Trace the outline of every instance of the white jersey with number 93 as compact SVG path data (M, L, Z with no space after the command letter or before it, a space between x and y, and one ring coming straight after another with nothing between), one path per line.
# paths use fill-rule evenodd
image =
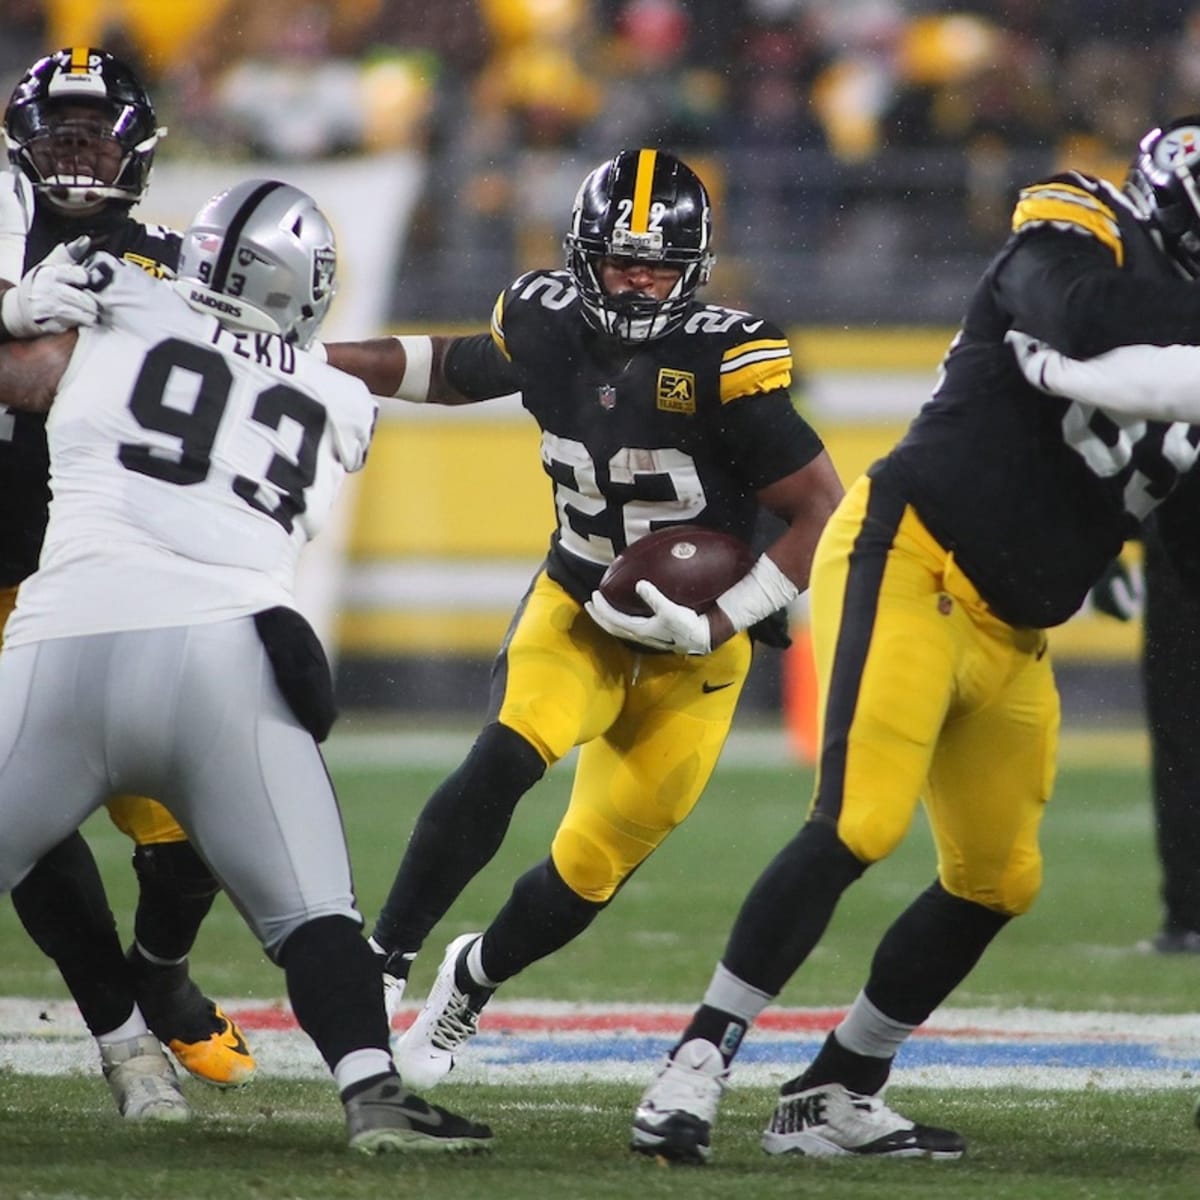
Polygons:
M101 323L82 330L47 420L53 499L39 570L23 584L4 639L12 645L53 637L218 621L293 602L294 575L300 550L326 517L345 473L363 466L378 407L363 384L272 335L234 333L189 306L170 285L103 254L93 260L99 276Z

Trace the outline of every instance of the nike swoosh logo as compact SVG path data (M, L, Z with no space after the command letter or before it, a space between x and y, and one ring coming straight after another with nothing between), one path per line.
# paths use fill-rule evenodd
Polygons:
M713 684L706 681L702 684L702 692L708 694L720 691L732 686L733 681L719 684Z
M249 1051L242 1035L232 1027L227 1028L225 1036L227 1040L225 1042L226 1048L242 1056L249 1057Z
M442 1115L438 1110L430 1106L424 1112L409 1107L402 1102L397 1108L400 1113L410 1120L426 1128L438 1128L444 1123Z
M743 323L743 328L745 332L750 333L757 331L763 324L763 320L760 319L753 322L747 322Z

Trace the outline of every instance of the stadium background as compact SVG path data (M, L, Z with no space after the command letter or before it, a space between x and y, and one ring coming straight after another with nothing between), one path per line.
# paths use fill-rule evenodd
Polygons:
M0 85L5 93L32 59L54 46L91 41L128 57L145 77L169 131L141 216L179 226L209 193L245 175L277 175L310 189L335 220L342 252L342 285L325 336L483 328L497 291L523 268L560 262L560 237L579 178L621 145L673 148L698 169L715 194L718 264L706 298L758 311L789 329L800 369L794 397L819 428L847 481L893 441L925 397L971 284L1001 239L1019 184L1068 165L1119 179L1136 136L1154 118L1200 107L1200 9L1156 1L1083 0L934 3L904 0L338 0L0 0ZM513 398L460 412L387 403L369 466L347 495L332 532L305 561L302 600L335 657L342 706L417 716L479 715L490 662L511 610L544 552L553 517L533 424ZM1141 721L1135 665L1141 631L1084 611L1054 635L1067 720L1107 726ZM759 655L742 715L775 720L787 687L780 655Z

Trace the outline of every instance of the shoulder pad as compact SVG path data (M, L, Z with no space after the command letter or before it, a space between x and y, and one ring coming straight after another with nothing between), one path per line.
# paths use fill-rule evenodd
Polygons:
M776 325L750 313L715 305L702 305L686 319L684 330L694 335L708 335L718 339L721 346L719 395L722 403L744 395L791 388L793 360L789 341Z
M578 294L569 272L562 270L534 270L521 275L500 294L493 309L491 325L491 335L496 345L510 361L513 357L513 338L526 328L544 332L554 317L577 301Z
M1065 172L1022 189L1012 216L1012 232L1017 235L1041 227L1084 235L1095 239L1111 251L1118 266L1123 265L1125 254L1119 222L1119 210L1134 211L1123 195L1109 183L1077 172Z

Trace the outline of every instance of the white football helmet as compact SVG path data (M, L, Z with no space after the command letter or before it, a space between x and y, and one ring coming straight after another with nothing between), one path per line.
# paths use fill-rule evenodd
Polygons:
M200 210L183 236L176 287L191 306L236 329L274 333L304 349L311 344L335 294L336 248L333 230L313 199L304 191L278 180L248 180L214 196Z

